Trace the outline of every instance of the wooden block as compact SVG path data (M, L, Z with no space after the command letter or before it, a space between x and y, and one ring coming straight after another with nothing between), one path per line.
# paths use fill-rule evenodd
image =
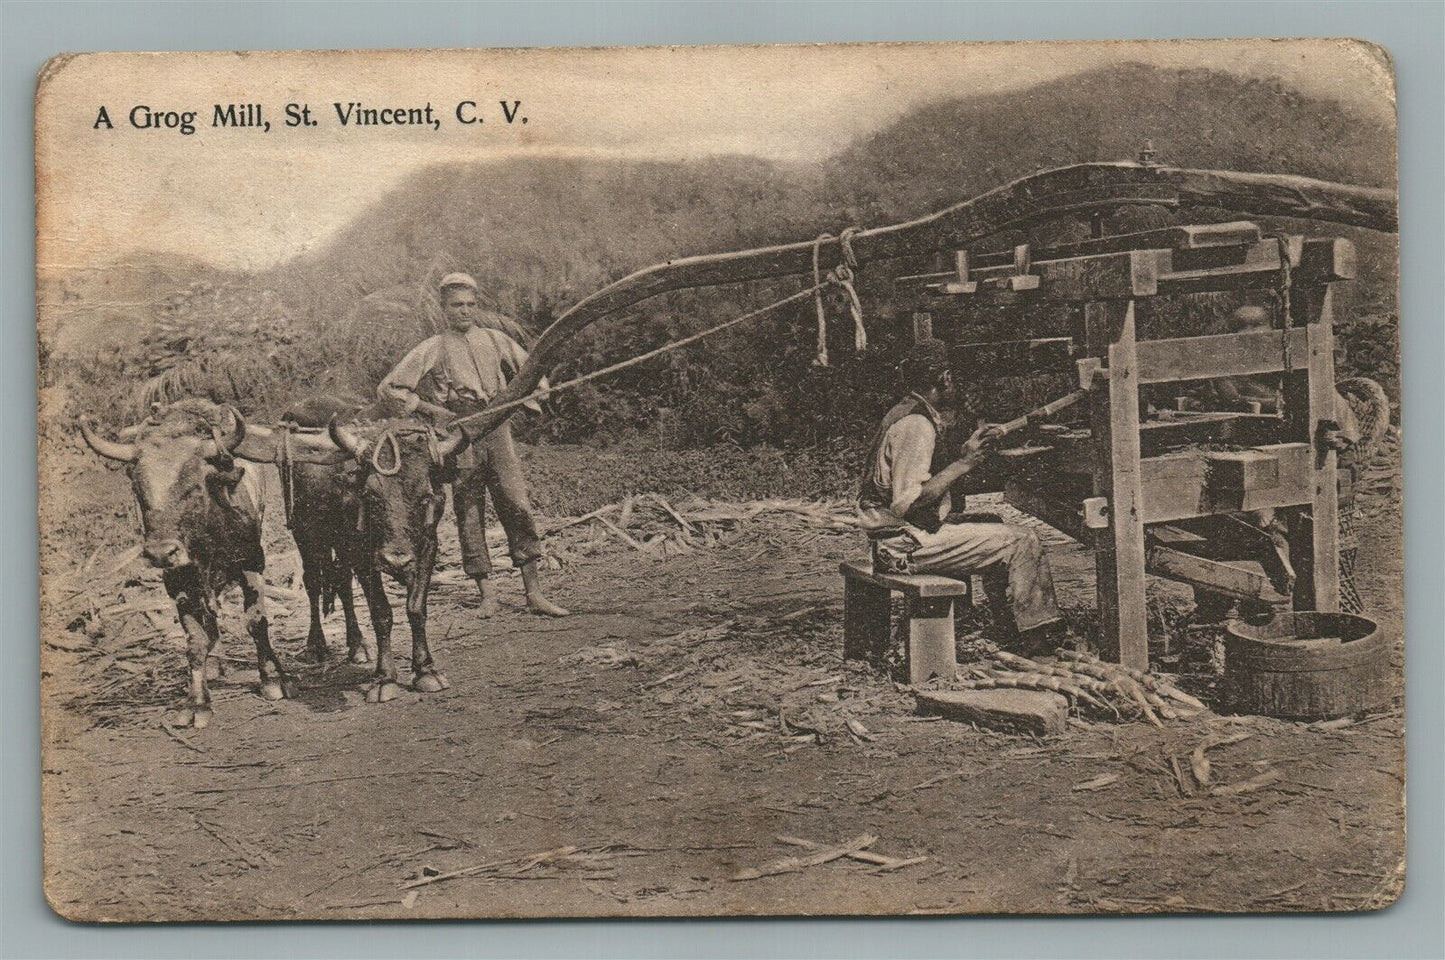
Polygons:
M1235 490L1251 490L1272 488L1279 484L1279 462L1276 457L1258 450L1209 452L1202 455L1207 467L1208 484L1213 488Z
M1268 486L1241 486L1218 482L1205 457L1218 454L1178 454L1141 460L1141 494L1144 501L1144 523L1163 523L1208 515L1305 504L1311 501L1312 482L1309 444L1276 444L1257 447L1255 451L1274 461L1275 481ZM1256 467L1261 477L1269 471L1262 467Z
M935 676L951 679L957 672L952 598L914 598L909 602L907 653L907 664L910 684L918 685Z
M1065 730L1068 708L1066 698L1052 692L1008 689L982 689L950 691L921 691L916 694L918 712L927 715L940 715L949 719L973 723L989 729L1038 735L1060 734Z
M1357 274L1357 261L1355 246L1350 240L1342 238L1319 238L1303 241L1298 260L1293 266L1292 280L1296 283L1322 284L1335 281L1355 279Z

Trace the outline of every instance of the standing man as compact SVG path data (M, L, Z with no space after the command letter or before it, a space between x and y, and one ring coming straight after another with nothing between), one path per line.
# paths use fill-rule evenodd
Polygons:
M527 358L526 350L504 332L475 325L479 315L477 282L464 272L445 275L439 283L440 300L449 330L427 339L408 353L379 385L378 397L399 405L405 414L417 413L443 423L480 409L511 380ZM492 617L498 609L485 536L485 509L488 490L507 535L511 557L521 572L528 608L535 613L559 617L570 613L543 595L536 566L543 551L508 421L460 453L452 493L465 572L476 581L482 598L481 617Z
M1052 641L1053 628L1061 624L1051 574L1038 537L1026 527L998 522L944 523L951 507L950 487L982 459L989 444L997 437L996 426L979 427L964 446L962 456L935 474L930 472L940 421L936 407L952 397L952 378L946 345L936 338L918 341L900 367L906 397L884 417L864 465L859 503L860 525L870 538L875 568L881 572L932 573L959 578L982 572L990 606L995 610L995 622L1006 631L1018 633L1025 650Z

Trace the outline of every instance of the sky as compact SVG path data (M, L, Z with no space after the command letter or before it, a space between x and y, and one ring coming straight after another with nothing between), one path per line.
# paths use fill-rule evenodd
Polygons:
M1311 96L1333 98L1374 119L1393 115L1393 84L1387 61L1363 44L1319 40L890 45L270 53L88 54L50 65L37 94L38 240L41 269L96 268L137 250L182 253L226 267L261 269L315 248L402 179L431 163L562 155L670 159L739 152L791 163L818 161L928 102L964 96L997 94L1124 61L1277 78ZM341 126L332 104L432 109L439 126ZM214 106L257 102L271 129L212 127ZM287 103L309 104L314 125L284 126ZM128 118L136 106L162 116L159 129L137 129ZM464 100L477 103L481 124L460 124L455 111ZM185 111L195 111L194 134L173 128ZM113 128L97 122L102 105ZM516 114L507 124L501 102Z

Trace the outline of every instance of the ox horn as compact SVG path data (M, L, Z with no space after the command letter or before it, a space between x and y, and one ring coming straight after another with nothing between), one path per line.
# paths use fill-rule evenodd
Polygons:
M236 407L228 404L225 408L231 415L233 426L232 432L222 438L223 448L227 453L233 453L246 438L247 430L246 420Z
M106 440L95 434L87 422L83 419L80 423L81 433L88 446L98 454L109 459L125 462L134 462L138 457L138 449L135 444L114 442Z
M360 459L365 456L368 444L366 440L347 427L337 422L337 418L334 414L328 423L328 434L334 444L355 458Z
M444 462L450 457L458 453L468 445L469 439L464 430L458 427L452 429L439 440L437 447L437 453L440 460Z

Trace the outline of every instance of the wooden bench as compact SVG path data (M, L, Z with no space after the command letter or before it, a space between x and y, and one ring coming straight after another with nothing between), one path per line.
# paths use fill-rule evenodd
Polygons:
M951 677L957 669L954 626L954 601L959 597L969 604L972 594L971 579L961 580L930 574L911 575L875 573L867 561L851 561L841 564L840 571L844 579L844 659L879 660L888 650L891 640L890 601L892 592L901 593L907 601L905 619L907 634L905 655L910 683L919 684L935 674Z

